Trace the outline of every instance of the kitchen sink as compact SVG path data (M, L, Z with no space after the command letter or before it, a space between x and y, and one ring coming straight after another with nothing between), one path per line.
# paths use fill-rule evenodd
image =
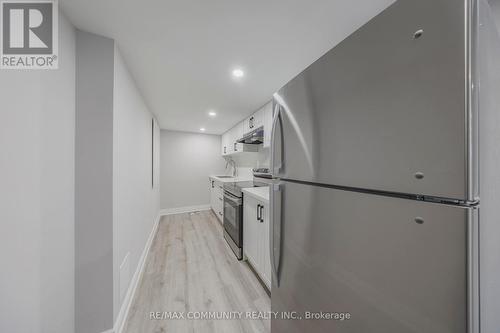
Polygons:
M221 178L236 178L232 176L223 175L221 176L216 176L214 177Z

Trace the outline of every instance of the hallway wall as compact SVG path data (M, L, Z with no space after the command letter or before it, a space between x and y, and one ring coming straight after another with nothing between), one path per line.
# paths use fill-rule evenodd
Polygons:
M112 327L113 323L113 78L114 41L110 39L78 30L76 42L76 110L75 182L75 253L76 291L76 333L85 333L102 332Z
M113 320L116 320L135 272L140 262L141 256L160 209L160 190L157 176L153 185L153 155L155 152L155 171L159 172L158 167L159 161L158 150L153 151L153 146L160 147L160 131L155 119L153 128L153 116L141 95L117 47L115 45L114 56L113 118L113 267L114 277Z
M161 130L160 158L161 162L161 208L165 210L186 207L208 205L210 201L209 182L208 175L225 174L225 161L221 154L221 137L217 135L213 135L194 133L166 130Z
M76 166L76 333L91 333L109 331L119 325L124 316L130 288L137 277L136 271L140 266L143 253L158 216L160 196L158 182L153 183L153 166L158 164L158 155L153 162L154 148L159 146L159 130L151 113L127 68L114 40L90 33L77 30L77 79Z
M0 332L18 333L33 332L68 333L74 331L74 209L75 64L75 29L60 12L59 19L59 70L0 70L0 97L2 104L0 111L0 233L0 260L2 267L0 278Z

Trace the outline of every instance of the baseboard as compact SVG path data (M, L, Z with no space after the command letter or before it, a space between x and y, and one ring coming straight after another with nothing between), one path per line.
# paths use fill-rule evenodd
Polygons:
M144 271L146 261L151 248L152 243L157 231L161 215L161 211L157 216L155 220L154 225L146 243L135 272L133 276L126 294L115 322L113 330L107 331L102 333L120 333L123 331L126 320L133 300L138 286Z
M198 211L203 211L208 210L212 207L208 204L206 205L190 206L175 208L164 209L160 210L160 215L164 216L165 215L169 215L186 213Z

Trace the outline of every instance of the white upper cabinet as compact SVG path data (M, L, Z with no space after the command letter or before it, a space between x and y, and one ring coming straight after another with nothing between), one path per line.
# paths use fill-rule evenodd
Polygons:
M264 130L264 140L263 147L266 148L270 147L273 117L273 113L272 102L268 102L261 110L262 110L262 115Z
M258 128L263 126L264 122L264 115L265 107L263 107L254 113L254 117L252 125L252 130L254 130Z
M233 128L233 133L234 141L241 139L244 135L244 121L243 121L239 123L234 127Z
M253 149L246 144L245 149L242 144L237 144L237 140L242 138L249 133L260 127L264 127L264 141L263 146L266 148L270 146L271 136L273 111L272 108L272 102L269 102L252 115L236 125L232 128L222 135L221 151L223 156L238 153L245 151L258 151L258 146L253 147Z
M228 131L222 135L222 155L227 155L231 154L231 130Z
M250 123L250 117L251 119L253 115L247 118L243 121L243 127L244 135L245 135L250 132L252 131Z
M232 128L229 132L230 133L229 138L230 147L229 148L229 153L233 153L238 152L238 147L237 140L241 139L243 136L243 121Z
M246 119L245 118L244 125L244 134L247 134L258 128L262 126L263 122L263 118L262 109L259 109L259 110Z
M241 139L243 136L243 121L232 128L222 135L222 156L232 154L238 151L238 149L237 140Z
M230 143L229 136L229 132L227 132L223 134L221 140L221 154L224 156L228 154L229 154L229 141Z

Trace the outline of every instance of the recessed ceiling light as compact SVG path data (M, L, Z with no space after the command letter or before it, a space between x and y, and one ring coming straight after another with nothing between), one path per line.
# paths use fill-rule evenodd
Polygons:
M218 114L214 111L209 111L208 114L209 116L214 117Z
M205 130L205 128L200 128L200 131L204 132Z
M235 69L232 72L233 77L238 78L242 78L244 75L245 74L243 70L239 68Z

